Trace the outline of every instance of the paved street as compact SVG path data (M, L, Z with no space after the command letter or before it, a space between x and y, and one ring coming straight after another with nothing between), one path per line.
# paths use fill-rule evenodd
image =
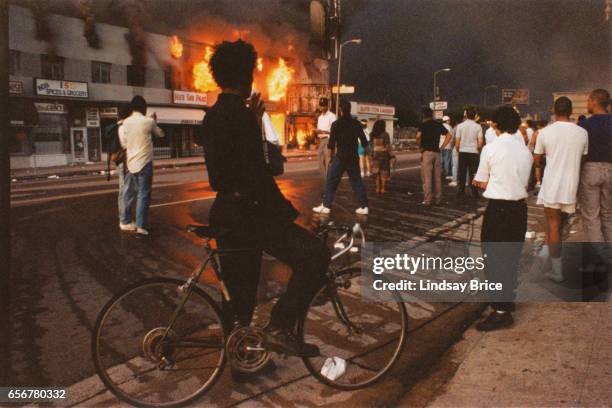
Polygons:
M122 287L148 276L186 276L197 263L199 254L197 239L184 232L184 225L191 222L206 223L213 196L201 165L180 169L157 170L152 204L150 216L152 236L148 239L138 239L133 235L119 232L117 226L115 181L107 182L103 176L89 176L13 183L13 274L12 369L15 386L70 385L91 377L94 373L90 355L90 334L96 315L104 303ZM370 217L356 217L353 212L356 204L347 180L342 184L330 219L342 222L363 222L368 239L379 241L397 241L424 234L465 215L479 206L471 200L457 201L451 188L446 193L447 202L444 207L422 208L417 154L401 155L387 195L381 198L370 193ZM287 174L278 180L282 189L301 211L300 224L313 226L322 220L309 209L318 203L321 183L314 160L296 160L289 163ZM264 259L264 269L272 282L260 288L261 300L266 299L279 291L288 274L286 266ZM412 327L420 325L439 315L444 316L451 305L426 305L409 309ZM303 377L305 369L295 372L272 380L277 383ZM252 396L255 390L244 389L244 397L227 395L227 405ZM453 318L458 322L474 311L468 307L461 318ZM426 345L411 344L412 351ZM449 342L453 336L449 336L436 342ZM372 181L367 180L368 188L373 191Z

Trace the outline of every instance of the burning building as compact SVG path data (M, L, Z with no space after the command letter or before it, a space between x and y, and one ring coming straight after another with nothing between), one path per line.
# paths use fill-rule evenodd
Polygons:
M328 66L324 60L313 58L306 49L308 35L289 30L280 43L259 32L260 27L236 27L231 24L194 24L198 32L188 30L172 35L163 35L92 21L91 15L70 17L51 13L45 16L45 26L53 33L51 45L38 39L42 18L27 8L11 4L9 8L10 72L11 168L20 168L64 165L106 160L106 151L103 136L105 128L116 121L118 109L135 95L143 95L148 102L150 114L155 113L167 137L154 142L154 154L157 159L200 155L202 150L197 143L198 130L208 107L214 104L220 91L211 74L209 63L216 42L241 38L253 43L259 56L254 77L254 90L262 93L268 111L282 143L289 147L305 147L312 138L318 98L330 95ZM94 31L100 40L92 45L91 35ZM134 58L134 43L143 44Z

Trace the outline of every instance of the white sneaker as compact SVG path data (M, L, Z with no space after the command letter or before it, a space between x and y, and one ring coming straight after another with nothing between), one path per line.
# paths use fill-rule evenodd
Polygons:
M148 230L147 230L143 228L137 228L136 232L141 235L146 236L150 235L149 234Z
M325 214L329 214L331 210L328 208L323 204L313 208L312 211L316 213Z
M457 186L457 182L455 181L451 181L448 185L452 187L456 187Z
M357 208L355 211L356 214L363 215L368 215L369 213L368 207L364 207L360 208Z
M370 177L371 175L371 173L370 172L366 172L366 177Z
M453 180L453 176L446 176L446 180Z
M125 231L136 231L137 229L137 228L134 222L127 224L119 223L119 226L120 230Z

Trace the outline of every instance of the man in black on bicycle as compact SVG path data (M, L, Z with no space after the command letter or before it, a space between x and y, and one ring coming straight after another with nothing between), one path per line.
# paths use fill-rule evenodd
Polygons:
M280 191L265 162L261 134L262 102L258 93L251 96L253 77L257 56L252 44L239 40L235 42L224 42L217 47L210 61L211 69L215 80L222 90L215 105L207 113L203 122L202 140L210 184L217 196L210 212L210 225L222 232L216 239L220 249L243 248L255 248L221 257L221 268L224 281L232 298L233 314L241 325L249 325L253 315L260 272L261 254L263 250L290 266L293 272L288 284L287 292L276 303L271 313L270 321L265 330L266 348L300 356L316 356L320 352L316 346L303 343L294 334L295 323L305 312L311 299L323 283L330 260L330 251L314 234L294 223L299 213ZM249 106L245 103L251 95Z

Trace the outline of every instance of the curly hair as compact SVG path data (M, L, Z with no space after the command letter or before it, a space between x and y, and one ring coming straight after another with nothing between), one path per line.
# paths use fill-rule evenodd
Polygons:
M510 134L516 133L521 123L520 117L516 110L510 106L502 106L495 109L492 116L492 120L496 125L497 129L498 129L502 132L506 132Z
M220 44L216 46L214 53L210 61L210 65L214 79L221 88L237 88L251 83L253 78L253 71L256 65L257 55L253 45L242 40L238 40L234 42L224 41Z

